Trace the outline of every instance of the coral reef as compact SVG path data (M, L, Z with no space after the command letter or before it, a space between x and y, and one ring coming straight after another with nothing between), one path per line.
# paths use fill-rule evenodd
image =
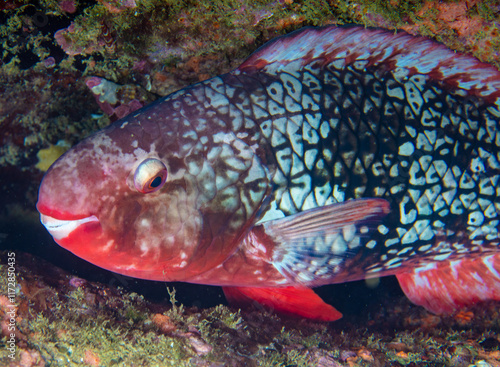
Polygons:
M225 72L237 66L253 51L270 39L304 26L353 23L404 31L433 38L456 50L468 53L500 67L499 2L494 0L426 1L406 0L261 0L185 1L163 0L42 0L35 2L24 0L0 1L0 40L2 44L0 69L0 246L16 251L17 257L15 360L9 359L7 348L0 348L0 364L8 366L130 365L217 366L285 366L418 366L500 366L498 304L484 304L449 317L431 315L400 296L364 305L358 315L348 315L336 324L317 324L302 320L280 318L265 311L240 312L222 305L207 308L207 300L197 301L199 307L175 305L175 293L169 292L174 306L133 293L128 286L117 288L121 281L109 282L108 286L89 279L95 270L79 264L80 278L53 265L63 265L72 254L64 255L42 231L35 208L38 187L44 171L65 149L98 129L156 99L191 84ZM3 347L9 344L9 306L7 284L0 283L0 327ZM0 274L6 274L5 253L0 252ZM50 258L49 264L18 249ZM169 297L164 286L158 292Z
M136 85L119 85L103 78L95 77L91 77L86 80L87 87L91 90L95 97L96 101L103 112L110 116L111 121L124 117L154 100L144 89Z

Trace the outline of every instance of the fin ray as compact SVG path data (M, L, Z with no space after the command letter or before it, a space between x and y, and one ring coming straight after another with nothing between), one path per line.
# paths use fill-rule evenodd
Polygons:
M500 77L497 69L487 63L479 62L476 58L466 55L457 58L455 52L443 45L423 37L415 37L403 31L391 32L381 29L348 25L339 27L307 27L270 41L255 52L241 65L237 68L236 72L250 72L255 71L272 73L286 66L296 70L314 63L316 68L335 62L347 65L357 62L363 62L366 67L397 69L401 78L413 73L430 74L436 79L443 81L452 88L466 89L473 94L496 101L500 94Z
M287 217L266 222L262 224L265 233L275 245L273 253L272 262L276 269L292 283L310 287L331 283L332 278L341 270L345 259L352 257L368 242L371 233L390 210L388 201L382 199L358 199L329 205L309 210Z

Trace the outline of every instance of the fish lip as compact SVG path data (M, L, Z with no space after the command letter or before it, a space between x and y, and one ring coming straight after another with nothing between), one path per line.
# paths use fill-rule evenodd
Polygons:
M79 219L75 220L62 220L54 218L44 214L40 214L40 220L42 224L52 236L55 240L59 240L65 238L72 232L83 224L88 223L92 223L99 222L99 219L94 215Z

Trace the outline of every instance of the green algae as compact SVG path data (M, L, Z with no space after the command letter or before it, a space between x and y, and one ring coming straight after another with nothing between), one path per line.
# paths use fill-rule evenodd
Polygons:
M101 316L91 319L76 319L64 317L51 322L45 316L39 315L29 323L28 329L33 335L30 339L30 347L38 349L45 360L52 361L53 365L79 365L84 359L86 353L92 353L99 357L100 365L110 366L123 364L128 365L152 365L160 363L164 365L181 366L187 366L186 359L190 354L186 349L186 345L178 339L158 334L152 331L147 332L136 329L130 330L129 326L119 326L113 325L112 320Z
M397 5L392 5L390 1L378 0L368 1L364 2L365 9L372 13L382 17L399 27L405 24L417 12L422 8L423 2L417 0L401 1L397 1ZM377 24L365 16L364 20L368 24L377 26Z
M178 304L178 302L176 298L176 292L175 288L169 289L171 288L167 287L167 292L169 296L169 301L172 307L168 310L167 315L168 316L175 321L179 322L183 320L184 308L183 304Z
M29 344L30 348L38 350L44 359L55 365L67 366L78 365L89 355L93 355L99 361L99 365L111 366L116 365L155 365L188 366L189 357L193 357L193 352L189 348L185 340L157 333L156 329L148 320L147 315L144 311L144 302L143 297L133 293L123 296L123 303L120 308L105 308L103 313L97 313L92 299L87 291L81 287L67 293L67 304L59 304L51 310L50 315L46 316L42 313L37 314L34 318L20 328L26 335L30 335Z
M294 350L290 350L285 354L280 352L274 349L271 353L268 352L264 354L266 356L258 361L258 366L268 367L279 366L284 366L282 367L290 366L305 367L310 366L310 361L307 355L298 351Z
M473 15L477 14L483 19L489 21L493 21L497 18L497 13L493 10L498 4L498 0L484 0L474 4L468 11L468 15Z
M209 313L206 320L202 320L206 323L214 322L216 320L220 321L224 325L228 328L235 330L241 328L243 323L243 319L241 315L241 310L234 312L231 311L226 307L222 305L218 305L211 311Z

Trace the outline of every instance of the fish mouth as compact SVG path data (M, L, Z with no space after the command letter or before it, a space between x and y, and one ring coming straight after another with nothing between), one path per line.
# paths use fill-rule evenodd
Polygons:
M87 217L75 220L62 220L54 218L44 214L40 214L40 218L41 222L56 241L67 237L77 228L86 223L92 223L99 222L99 219L94 215Z

